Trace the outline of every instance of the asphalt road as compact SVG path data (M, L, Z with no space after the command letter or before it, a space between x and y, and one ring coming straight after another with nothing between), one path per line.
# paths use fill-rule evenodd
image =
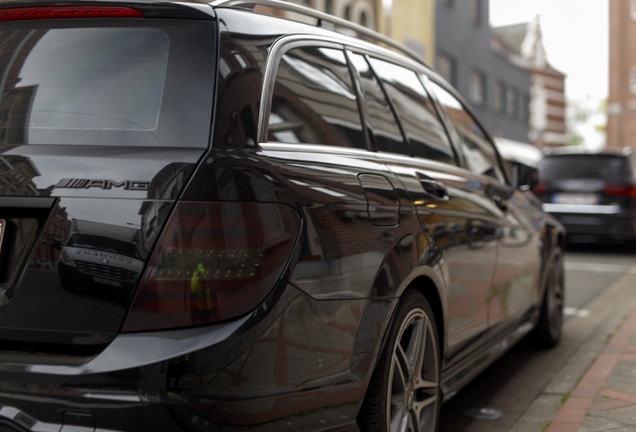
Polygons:
M565 339L560 346L550 351L537 348L529 341L523 341L491 366L443 406L440 419L440 432L508 432L539 395L541 389L551 381L575 352L582 340ZM593 312L585 308L627 273L636 272L636 247L609 245L570 245L565 255L566 299L566 326L575 317L594 320ZM468 409L494 408L504 416L497 420L477 420L466 415Z

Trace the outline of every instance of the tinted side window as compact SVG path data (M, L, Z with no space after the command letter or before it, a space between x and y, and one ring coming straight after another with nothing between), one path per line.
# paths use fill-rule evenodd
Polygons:
M268 140L289 143L323 144L346 147L365 148L365 144L356 97L352 85L350 73L344 52L336 49L317 47L306 47L289 50L282 58L277 71L269 121Z
M367 120L373 133L374 140L377 150L381 151L411 155L407 147L392 110L376 77L364 56L359 54L351 53L350 58L353 65L359 76L363 98L362 102L365 112Z
M494 145L490 141L485 133L477 123L472 116L464 107L461 102L447 91L432 81L431 86L447 113L459 136L461 147L469 170L475 173L492 177L504 183L505 179L500 168Z
M370 61L373 68L383 82L389 97L393 104L412 149L414 156L435 160L441 162L455 165L454 155L446 134L433 105L420 80L415 72L406 68L381 60L371 58Z

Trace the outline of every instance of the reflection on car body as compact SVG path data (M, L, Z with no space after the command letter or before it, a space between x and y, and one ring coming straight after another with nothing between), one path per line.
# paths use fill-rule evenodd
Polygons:
M139 230L132 228L123 228L89 221L73 220L71 226L71 234L67 241L61 249L58 270L62 285L66 290L72 291L78 288L90 288L96 285L102 285L121 288L125 285L130 286L135 283L144 266L144 262L139 253L136 238L139 234Z

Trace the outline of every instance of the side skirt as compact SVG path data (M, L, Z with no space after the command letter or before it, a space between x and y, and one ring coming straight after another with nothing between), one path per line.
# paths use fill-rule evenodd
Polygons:
M454 365L450 368L442 372L442 379L441 389L444 403L450 399L476 376L493 363L504 354L525 336L534 329L538 322L540 310L533 309L520 319L517 325L512 332L507 333L498 338L486 342L483 347Z

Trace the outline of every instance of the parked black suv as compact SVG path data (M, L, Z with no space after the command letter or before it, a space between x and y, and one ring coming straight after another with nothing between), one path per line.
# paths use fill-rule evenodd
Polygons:
M440 405L530 330L546 345L557 344L562 329L564 228L521 192L536 185L506 171L493 143L462 98L427 65L378 45L321 27L253 12L254 4L290 10L397 48L396 44L366 29L290 3L234 0L214 2L20 1L0 2L0 228L0 429L18 431L133 431L290 430L435 431Z
M609 150L598 152L573 151L568 149L564 151L555 151L545 156L539 165L541 183L534 192L543 203L543 209L558 218L566 228L569 240L576 241L628 242L636 240L636 167L633 154L629 151L617 151Z

